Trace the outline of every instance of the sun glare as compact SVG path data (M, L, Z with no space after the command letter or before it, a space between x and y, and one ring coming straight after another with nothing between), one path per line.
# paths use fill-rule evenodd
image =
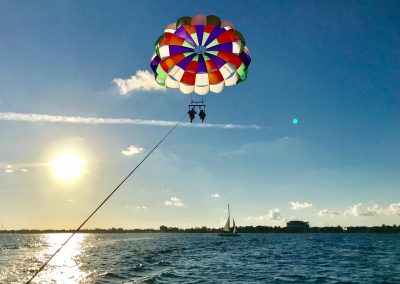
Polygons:
M83 162L81 158L75 153L70 152L66 152L57 157L52 163L52 167L56 174L60 177L64 179L72 179L76 177L82 172Z

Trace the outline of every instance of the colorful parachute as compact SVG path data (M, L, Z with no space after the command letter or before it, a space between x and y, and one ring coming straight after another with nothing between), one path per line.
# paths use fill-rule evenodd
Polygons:
M235 30L232 24L226 21L222 21L216 16L211 15L207 16L201 15L197 15L193 17L182 17L175 23L168 25L155 44L155 50L152 56L151 67L155 74L156 80L159 85L171 88L178 88L185 94L189 94L194 92L200 95L204 95L210 92L218 93L222 91L225 86L231 86L243 81L247 78L248 68L251 60L249 52L245 44L244 38L239 31Z

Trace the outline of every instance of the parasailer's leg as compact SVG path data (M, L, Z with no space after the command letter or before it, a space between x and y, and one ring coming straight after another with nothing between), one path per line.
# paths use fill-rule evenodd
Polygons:
M192 122L195 117L196 112L193 106L188 112L191 124Z
M204 122L204 120L206 116L206 114L204 110L200 110L199 116L202 122Z
M191 124L193 120L195 116L196 115L192 112L189 112L190 123L191 121Z

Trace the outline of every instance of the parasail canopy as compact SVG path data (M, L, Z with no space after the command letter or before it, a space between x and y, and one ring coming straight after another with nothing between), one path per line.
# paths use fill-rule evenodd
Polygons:
M196 93L203 96L209 92L218 93L222 91L225 86L231 86L243 81L247 78L248 68L251 60L249 52L245 44L244 38L239 31L235 30L232 23L221 20L217 16L211 15L207 16L203 15L198 15L191 17L181 17L178 21L167 26L164 31L155 44L154 51L151 61L151 67L155 74L156 80L159 85L171 88L179 88L181 92L185 94Z

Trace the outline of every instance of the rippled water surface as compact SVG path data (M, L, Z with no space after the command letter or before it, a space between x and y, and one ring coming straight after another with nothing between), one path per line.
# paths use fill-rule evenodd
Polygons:
M400 283L400 235L350 234L245 234L236 238L225 238L210 234L78 234L71 241L49 264L32 283ZM0 283L24 283L47 258L68 238L69 234L39 234L35 235L9 234L0 234Z

